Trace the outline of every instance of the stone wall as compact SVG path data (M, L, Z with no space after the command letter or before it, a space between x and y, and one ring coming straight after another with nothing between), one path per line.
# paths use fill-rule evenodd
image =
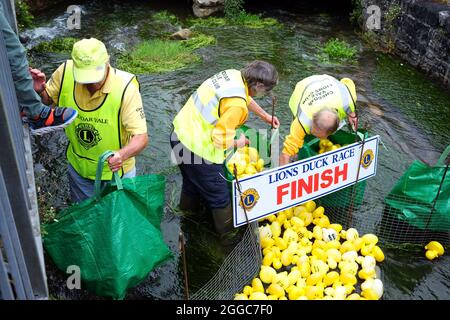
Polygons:
M363 11L363 29L368 39L377 43L387 50L399 56L408 62L444 84L450 87L450 6L442 1L410 0L361 0ZM381 10L381 30L369 30L367 23L369 16L366 10L371 5L377 5Z
M193 0L193 10L194 14L198 17L206 17L216 13L219 12L223 11L225 0Z

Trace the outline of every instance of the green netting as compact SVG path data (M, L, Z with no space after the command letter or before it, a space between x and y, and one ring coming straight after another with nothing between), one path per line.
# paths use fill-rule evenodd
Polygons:
M321 201L324 206L334 206L345 207L349 205L352 198L356 199L352 204L356 206L361 205L361 200L363 197L366 185L366 181L362 181L355 186L351 186L331 194L322 198ZM305 142L298 154L298 159L302 160L319 154L319 144L320 140L312 135L307 135L305 138ZM345 131L341 129L327 138L334 144L339 144L342 146L354 143L355 142L355 133ZM369 136L367 131L361 129L357 131L362 134L367 139Z

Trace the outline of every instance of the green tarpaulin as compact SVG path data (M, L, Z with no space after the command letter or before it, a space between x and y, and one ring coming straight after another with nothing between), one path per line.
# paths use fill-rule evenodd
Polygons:
M385 200L389 213L415 227L423 230L440 231L446 231L450 230L450 172L448 172L448 163L446 166L445 161L450 152L450 145L444 152L438 161L435 166L430 166L418 160L414 161L395 185Z

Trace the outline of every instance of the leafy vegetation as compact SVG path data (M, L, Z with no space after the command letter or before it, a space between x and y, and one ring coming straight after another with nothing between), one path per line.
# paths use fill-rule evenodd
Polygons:
M168 72L182 68L192 63L199 62L202 58L193 52L196 49L210 45L216 42L214 37L201 34L197 34L189 40L179 41L160 39L154 39L145 41L138 44L131 52L120 55L117 60L117 64L118 68L137 74L156 73Z
M173 14L165 10L157 12L153 14L152 15L152 19L156 21L162 22L166 22L175 25L179 25L180 23L180 22L177 17Z
M352 0L353 9L351 13L350 14L350 21L353 25L357 26L362 27L362 14L363 10L361 2L361 0Z
M245 13L245 11L243 7L244 1L245 0L225 0L224 7L225 18L228 20L232 20L239 16L243 13Z
M226 18L213 17L188 19L187 22L190 26L199 27L211 27L234 26L240 26L257 29L276 26L280 26L280 23L276 19L272 18L264 18L259 15L244 13L240 14L231 20Z
M61 38L56 38L49 41L42 42L35 46L32 50L36 52L41 52L46 53L44 52L61 53L70 53L72 50L73 46L76 42L80 40L75 38L69 37L65 37Z
M28 4L23 0L15 0L15 6L17 22L19 30L21 31L25 29L30 28L34 26L34 17L30 12L30 8Z
M330 39L325 45L322 50L323 56L326 60L342 62L349 61L353 60L356 56L357 52L357 48L353 46L342 40L336 38L334 39Z

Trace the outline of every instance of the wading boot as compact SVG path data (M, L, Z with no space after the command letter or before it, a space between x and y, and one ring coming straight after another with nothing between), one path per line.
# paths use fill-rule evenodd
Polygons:
M182 192L180 198L179 209L185 211L200 212L202 208L202 205L200 199L191 197L186 194Z
M233 217L232 208L231 204L224 208L212 209L212 213L215 227L216 231L219 236L221 245L222 245L224 253L228 255L240 241L242 238L243 233L241 231L242 228L234 228L233 223Z

